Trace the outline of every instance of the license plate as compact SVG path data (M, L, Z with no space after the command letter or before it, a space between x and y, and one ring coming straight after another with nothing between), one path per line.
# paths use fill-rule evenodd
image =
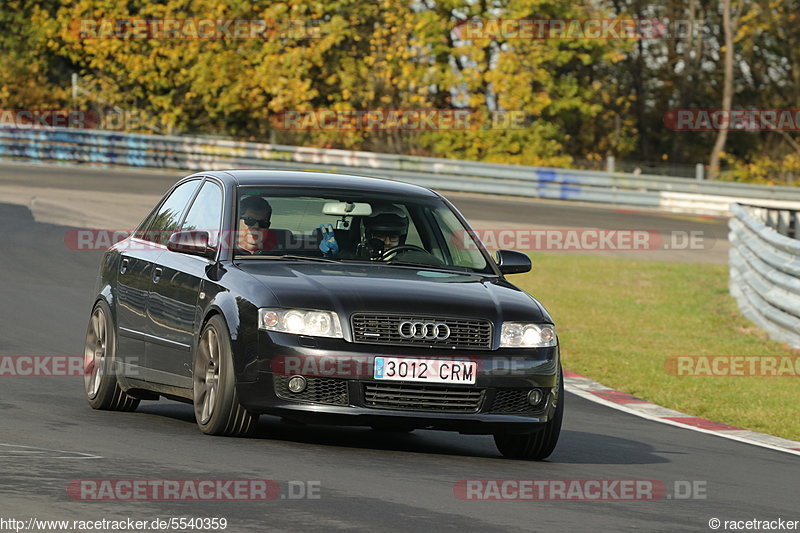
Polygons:
M376 357L374 364L374 380L405 381L437 383L476 384L477 362L463 361L383 357Z

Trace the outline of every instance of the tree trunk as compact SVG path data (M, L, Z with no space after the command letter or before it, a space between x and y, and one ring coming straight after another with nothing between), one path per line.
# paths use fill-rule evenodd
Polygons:
M733 83L733 62L734 58L733 41L733 30L731 20L731 0L723 0L723 24L725 47L722 110L729 115L732 103ZM711 153L709 164L709 179L717 179L719 174L720 155L725 146L728 131L729 121L728 119L719 132L714 146Z

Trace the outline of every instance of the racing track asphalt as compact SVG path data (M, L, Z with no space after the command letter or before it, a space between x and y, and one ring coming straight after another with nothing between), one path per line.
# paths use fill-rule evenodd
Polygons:
M195 428L191 406L166 401L144 402L135 413L93 412L84 399L81 377L0 377L0 444L37 448L0 447L0 517L83 520L185 516L227 517L230 532L331 530L388 531L615 531L634 528L646 531L708 531L708 519L799 519L797 490L800 473L797 457L649 421L597 405L568 394L564 428L558 448L547 462L532 463L504 460L496 452L491 437L425 431L396 435L364 429L293 425L272 417L263 417L254 438L241 439L205 437ZM0 204L0 355L81 355L100 253L68 251L63 243L66 227L36 222L25 206ZM320 499L258 502L82 502L71 499L65 490L73 479L273 479L284 485L288 480L320 482ZM662 481L670 490L676 480L705 482L706 499L609 502L566 501L480 502L457 500L452 489L459 479L645 479ZM170 185L164 177L125 177L115 190L150 187L155 195ZM94 459L64 458L64 451L97 455ZM103 180L86 187L102 187Z

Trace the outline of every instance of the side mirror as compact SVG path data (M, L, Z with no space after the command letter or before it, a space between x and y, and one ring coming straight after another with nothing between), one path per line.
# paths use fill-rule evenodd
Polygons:
M170 237L167 246L170 251L205 257L211 257L214 253L216 249L209 247L210 236L208 231L189 230L191 231L181 231L173 233Z
M532 264L530 258L525 254L517 251L509 250L498 250L496 253L496 261L500 271L504 274L512 274L529 272L532 268Z

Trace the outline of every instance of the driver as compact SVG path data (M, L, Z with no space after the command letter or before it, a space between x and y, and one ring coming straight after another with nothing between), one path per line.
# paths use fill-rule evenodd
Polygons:
M380 259L383 253L391 248L405 244L408 232L408 221L407 217L396 212L380 212L364 219L364 240L362 244L362 248L370 259Z

